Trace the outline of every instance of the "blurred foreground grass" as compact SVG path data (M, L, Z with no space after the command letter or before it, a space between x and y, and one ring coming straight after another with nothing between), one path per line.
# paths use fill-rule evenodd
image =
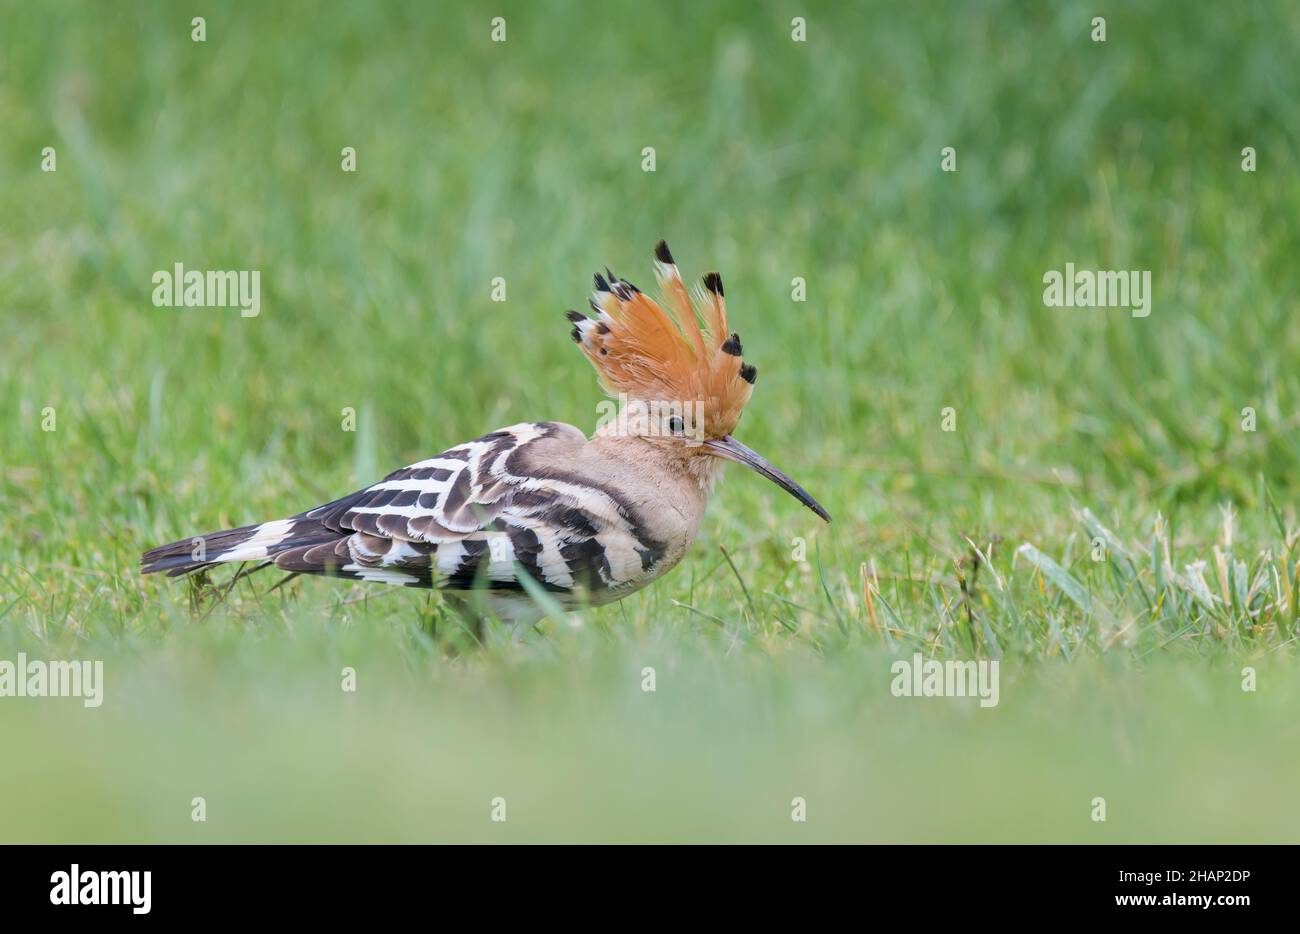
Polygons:
M9 749L42 750L40 755L9 756L0 777L5 839L53 841L1045 841L1128 842L1289 841L1300 835L1293 780L1300 763L1299 692L1290 666L1262 664L1257 693L1244 693L1234 666L1157 659L1147 668L1108 663L1003 664L999 706L981 710L973 700L897 698L889 694L888 657L876 651L828 660L803 651L713 658L691 639L653 640L632 648L593 647L566 628L542 645L459 666L413 650L400 633L357 628L324 632L307 619L296 633L263 634L221 626L179 632L166 649L108 663L103 708L87 711L74 699L0 703L0 729ZM343 665L357 669L356 693L339 691ZM204 797L207 821L191 821L192 799ZM806 823L790 820L795 797L806 800ZM656 668L655 692L642 691L644 667ZM1105 798L1106 822L1092 821L1095 797ZM505 799L505 822L490 819L496 797Z

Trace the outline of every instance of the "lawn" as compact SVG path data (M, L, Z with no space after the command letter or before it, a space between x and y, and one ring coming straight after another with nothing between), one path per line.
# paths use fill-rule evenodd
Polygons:
M923 3L420 3L4 3L0 12L0 656L104 661L104 703L0 696L0 840L928 840L1300 840L1293 779L1300 766L1300 370L1300 78L1300 7L1284 0L1235 4ZM664 237L688 278L718 269L758 384L736 435L805 485L835 517L829 526L757 476L729 466L692 550L671 575L621 603L546 621L519 646L498 626L478 645L434 594L325 580L215 574L200 586L137 573L142 550L195 533L295 514L496 427L542 418L594 429L603 397L565 322L604 265L648 289L654 243ZM914 657L999 661L1000 702L894 696L891 664ZM1044 274L1074 267L1151 272L1151 312L1045 305ZM260 309L157 307L153 276L175 266L260 271Z

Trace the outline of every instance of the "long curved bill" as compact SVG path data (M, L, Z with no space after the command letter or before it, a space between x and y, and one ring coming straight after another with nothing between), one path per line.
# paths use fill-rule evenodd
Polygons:
M713 455L745 465L775 483L789 493L829 524L831 518L821 505L803 488L789 477L758 454L729 435L717 439L704 440L704 445Z

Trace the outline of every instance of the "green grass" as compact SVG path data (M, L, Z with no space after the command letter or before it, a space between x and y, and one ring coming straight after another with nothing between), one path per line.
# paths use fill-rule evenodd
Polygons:
M0 656L105 659L105 706L0 697L4 839L1178 839L1294 839L1296 641L1300 628L1300 316L1300 92L1293 63L1300 25L1295 5L945 3L582 4L219 4L206 12L171 3L0 5ZM541 418L594 428L600 394L563 321L605 263L643 286L660 236L690 276L718 268L759 384L736 435L801 481L836 517L829 527L755 475L729 470L694 547L673 574L621 604L550 622L518 648L497 630L475 649L433 596L326 581L253 578L194 610L184 583L137 575L139 552L176 537L295 513L494 427ZM1002 702L994 709L889 694L889 662L913 654L1002 660ZM151 275L179 261L194 269L261 269L262 313L153 307ZM1153 313L1043 307L1042 274L1065 266L1153 271ZM207 794L210 821L190 822L190 797ZM809 798L809 824L788 820L793 795ZM509 822L488 821L488 799L509 799ZM1108 823L1087 819L1093 795L1108 797ZM491 15L507 17L508 41L489 42ZM357 694L338 691L341 667L358 669ZM207 16L207 42L189 41L191 16ZM1089 41L1092 16L1107 16L1107 42ZM808 42L790 41L793 15L807 17ZM1259 669L1258 692L1239 690L1243 667ZM958 172L939 171L942 147L956 147ZM342 147L357 148L358 172L340 171ZM1258 172L1241 172L1242 147L1257 149ZM57 172L40 171L42 147L56 147ZM643 667L657 669L657 692L640 690ZM807 302L791 301L792 278L806 279ZM641 171L644 146L656 147L656 172Z

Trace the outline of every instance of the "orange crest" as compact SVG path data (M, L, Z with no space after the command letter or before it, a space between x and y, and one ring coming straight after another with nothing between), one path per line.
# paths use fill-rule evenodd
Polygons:
M605 391L647 403L679 403L684 406L701 405L704 416L704 433L709 438L731 434L750 395L756 376L756 367L744 364L739 336L729 332L721 277L716 273L706 274L692 294L687 290L667 245L661 240L656 247L655 273L668 310L627 281L611 274L594 276L596 290L590 302L593 318L571 310L567 317L575 324L571 335L594 366Z

